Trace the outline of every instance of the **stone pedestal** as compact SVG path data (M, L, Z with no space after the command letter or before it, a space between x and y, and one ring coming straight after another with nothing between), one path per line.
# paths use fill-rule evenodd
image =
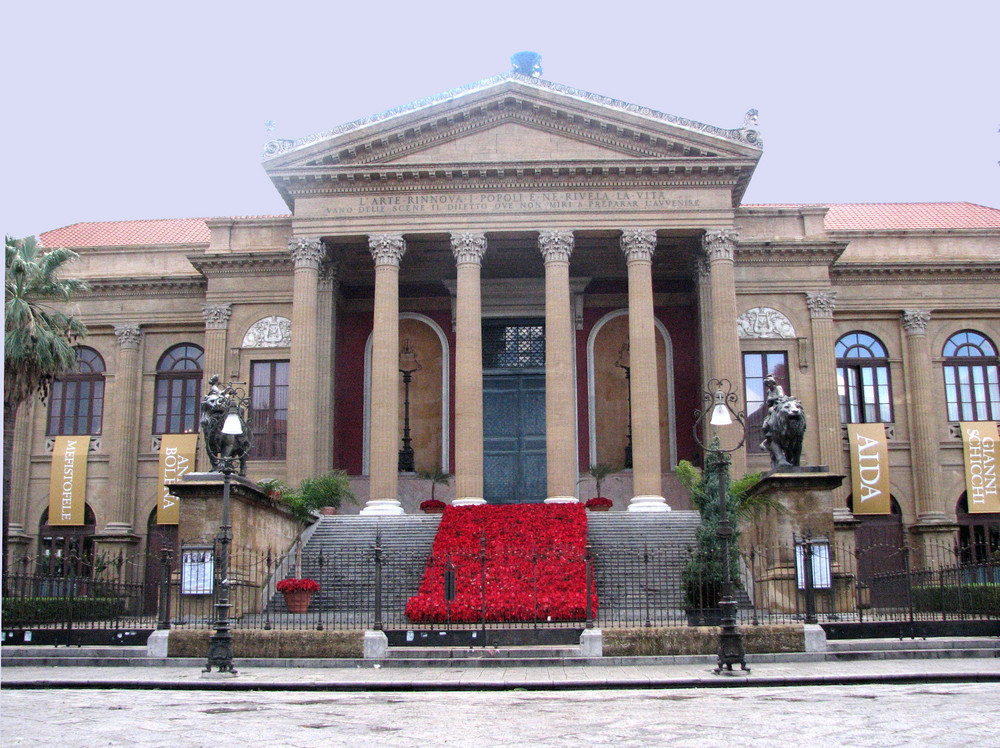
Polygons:
M832 612L839 607L853 607L853 597L842 593L854 585L852 576L841 569L836 557L836 528L832 494L841 486L845 476L830 472L825 466L791 468L783 472L770 473L751 489L751 494L769 496L785 508L784 512L770 512L759 521L758 534L761 543L754 569L754 593L759 606L782 612L805 611L804 593L797 589L795 541L807 535L813 538L827 538L831 543L833 590L816 590L816 608L818 612Z

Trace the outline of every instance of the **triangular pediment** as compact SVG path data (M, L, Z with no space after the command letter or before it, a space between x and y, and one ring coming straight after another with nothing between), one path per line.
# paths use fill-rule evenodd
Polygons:
M722 129L516 74L507 74L296 141L275 141L265 150L265 167L269 172L371 164L451 164L606 161L612 159L707 159L756 161L762 152L756 126L749 117L743 128Z

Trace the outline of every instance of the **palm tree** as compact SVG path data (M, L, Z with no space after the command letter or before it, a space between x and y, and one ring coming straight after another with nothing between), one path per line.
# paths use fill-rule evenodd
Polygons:
M58 278L59 271L69 262L78 257L73 251L59 248L43 252L33 236L18 241L8 235L5 239L5 304L3 498L3 572L7 569L11 463L18 407L37 393L44 401L51 379L76 367L76 351L73 344L77 338L86 334L86 328L80 321L53 308L49 303L67 301L74 293L87 289L82 280Z

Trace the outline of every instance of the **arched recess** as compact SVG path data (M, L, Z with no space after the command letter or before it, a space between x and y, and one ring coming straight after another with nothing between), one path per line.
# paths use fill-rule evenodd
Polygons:
M170 565L171 570L178 570L180 566L179 539L179 527L175 525L157 523L158 507L154 507L148 515L147 526L145 559L143 608L146 615L156 615L159 592L159 588L163 575L162 550L171 550Z
M982 564L995 560L1000 552L1000 513L969 513L967 493L963 492L956 506L956 517L958 525L958 545L960 561L964 564Z
M94 537L96 530L96 516L88 502L84 508L84 524L79 526L48 525L49 510L44 508L39 521L37 574L44 576L66 577L70 576L81 577L88 576L93 572L94 552Z
M654 318L654 324L663 346L662 355L657 355L663 364L663 370L658 370L659 381L665 385L660 388L661 419L666 415L666 423L661 425L661 445L663 469L667 472L675 467L677 459L672 340L666 328L660 320ZM621 460L620 456L602 454L599 450L597 428L598 419L597 406L598 373L595 361L595 348L600 333L608 324L617 325L624 323L624 331L627 336L627 309L620 309L608 313L595 323L588 337L587 348L588 422L590 463L609 462L613 464ZM627 415L623 423L618 425L623 434L627 431ZM613 364L619 348L615 346L611 360ZM626 410L627 408L627 393L624 389ZM611 429L617 426L612 418ZM602 398L602 404L607 400Z
M854 518L860 522L855 531L855 548L857 555L857 571L859 580L862 584L870 585L876 574L891 572L903 572L905 568L903 551L904 539L901 508L894 496L890 496L891 514L885 515L875 515L855 514ZM853 513L853 493L847 497L847 506Z
M440 368L440 460L439 464L444 472L450 472L450 418L450 349L447 336L444 331L433 319L418 313L404 312L399 314L400 324L400 344L414 328L404 323L427 325L432 334L427 338L436 338L439 347L438 351L440 355L435 357L417 352L422 366L420 373L426 374L431 367L431 362L436 361L435 369ZM371 376L373 333L366 340L364 359L363 474L370 475ZM420 407L413 402L418 390L411 383L411 427L414 427L414 407ZM400 379L400 412L402 415L402 380ZM418 470L422 469L419 451L416 457ZM400 428L402 428L402 416L400 415ZM418 446L414 443L414 450L418 451Z

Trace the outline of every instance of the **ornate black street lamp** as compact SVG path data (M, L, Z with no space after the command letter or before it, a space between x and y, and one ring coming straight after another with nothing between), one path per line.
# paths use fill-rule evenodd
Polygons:
M399 370L403 377L404 391L404 409L403 448L399 451L398 462L398 472L414 472L415 468L414 459L414 452L411 445L410 426L410 408L409 389L413 373L420 369L421 365L417 357L416 352L411 345L410 339L406 337L399 355Z
M722 625L716 674L720 674L724 668L731 672L734 664L739 664L744 671L750 671L746 664L744 643L736 621L737 604L733 592L730 551L730 544L735 531L729 517L728 505L729 468L731 461L731 454L742 447L746 438L745 413L736 411L737 396L729 380L711 379L703 396L706 409L695 412L694 437L698 445L715 456L714 465L717 475L720 520L717 532L721 546L723 577L722 599L719 603ZM731 425L735 422L740 428L738 443L730 447L724 447L718 436L718 428ZM712 440L706 445L704 441L704 419L709 414L709 424L714 427Z
M615 365L624 370L628 399L628 425L627 438L623 463L623 469L633 469L632 426L630 372L630 341L627 336L620 349Z
M246 411L248 400L242 391L235 388L232 382L223 389L217 386L218 376L210 380L210 389L201 404L201 424L205 435L206 447L213 466L212 472L222 473L223 479L222 512L220 529L216 539L218 560L218 586L215 606L216 610L215 631L210 640L205 671L209 674L215 666L219 673L237 674L232 663L232 638L230 629L229 574L230 546L233 538L230 511L231 478L235 473L245 474L245 459L252 445L252 434L246 422Z

